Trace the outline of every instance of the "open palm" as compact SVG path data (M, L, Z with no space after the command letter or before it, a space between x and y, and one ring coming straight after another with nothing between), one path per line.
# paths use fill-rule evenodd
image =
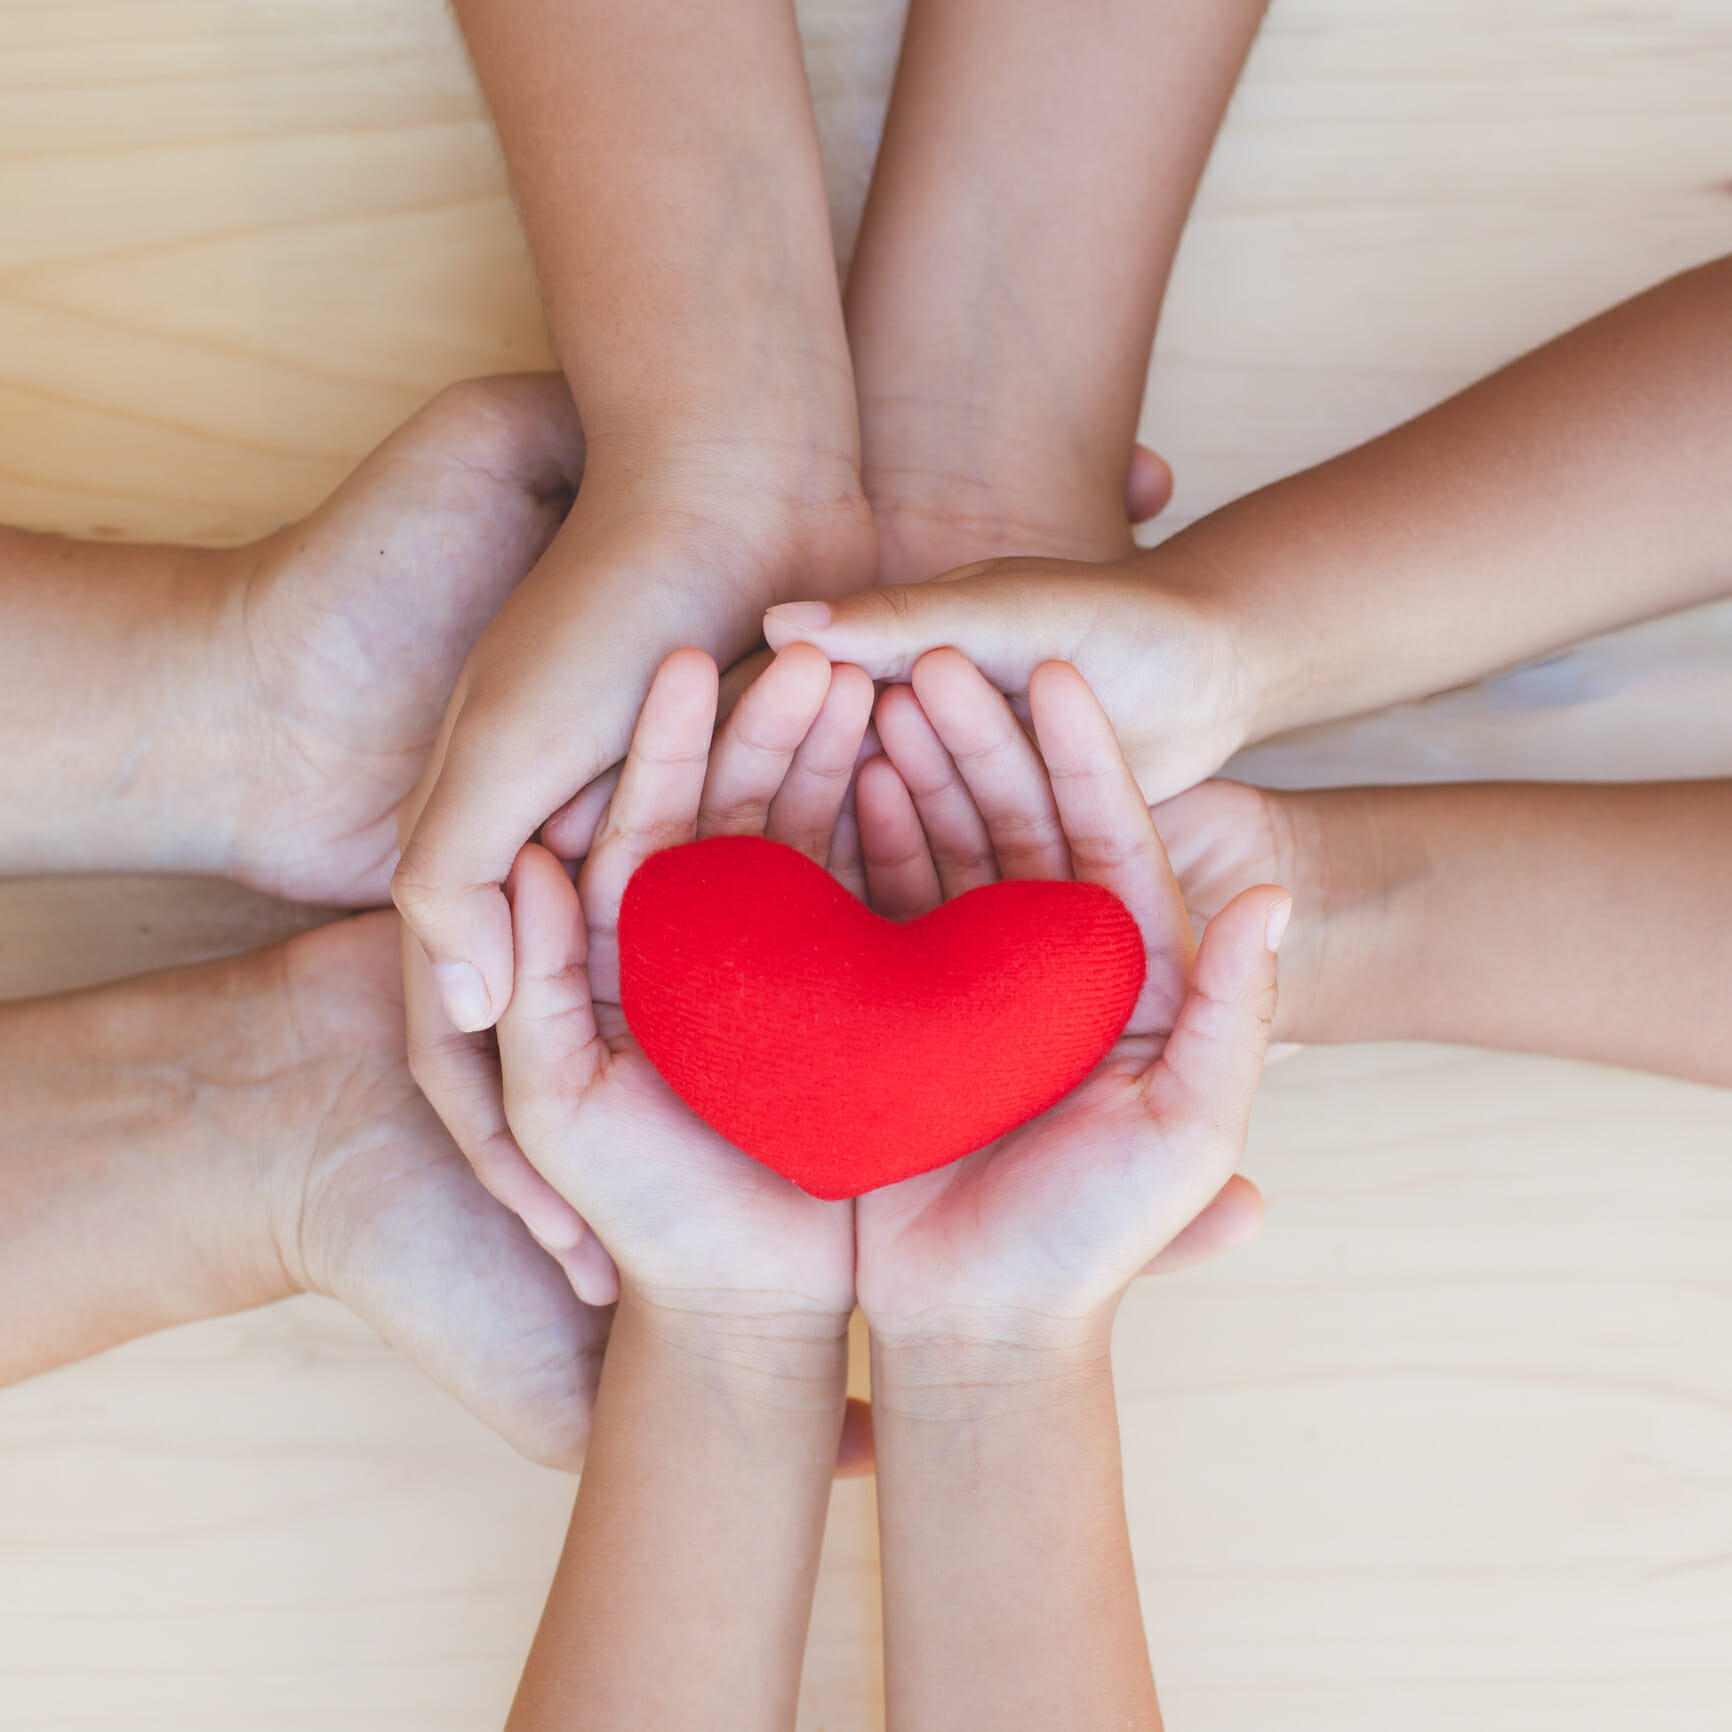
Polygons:
M1124 900L1145 938L1148 976L1123 1038L1089 1078L1051 1110L954 1165L869 1194L857 1201L860 1303L880 1333L1011 1313L1063 1323L1093 1314L1224 1192L1242 1143L1274 998L1272 948L1289 904L1284 893L1265 885L1235 898L1196 946L1178 885L1106 718L1076 671L1057 663L1038 669L1029 689L1039 754L1000 697L959 654L937 651L916 668L914 685L886 692L877 718L888 759L861 772L860 821L874 897L887 911L909 913L999 876L1078 878L1103 884Z
M814 1199L721 1139L682 1104L645 1058L619 1008L618 913L626 882L649 853L709 834L763 834L826 861L871 705L871 682L804 649L775 663L740 703L711 748L717 697L716 667L699 651L679 651L662 664L639 719L629 755L575 889L554 854L533 843L518 856L510 887L518 965L517 989L498 1029L507 1114L518 1142L540 1173L583 1216L591 1232L565 1260L581 1293L602 1302L617 1295L617 1277L657 1303L713 1311L846 1313L854 1298L851 1206Z

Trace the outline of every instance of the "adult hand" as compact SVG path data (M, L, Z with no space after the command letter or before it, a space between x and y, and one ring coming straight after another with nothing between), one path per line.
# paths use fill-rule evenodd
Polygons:
M407 1074L394 915L379 912L339 922L262 951L0 1008L0 1087L8 1106L0 1153L0 1383L29 1376L159 1329L257 1307L312 1289L343 1300L486 1422L534 1459L571 1468L581 1459L609 1315L581 1305L561 1271L513 1217L484 1192Z
M524 375L462 383L443 392L379 448L314 514L237 553L216 608L215 662L235 687L233 739L222 742L238 787L234 874L247 883L291 899L361 907L386 902L397 851L398 808L425 766L459 670L485 625L554 538L583 476L584 440L569 393L557 375Z
M485 1422L532 1459L568 1469L580 1465L611 1314L580 1301L559 1265L536 1245L522 1223L485 1192L410 1077L406 1064L396 916L377 912L298 937L275 952L282 1051L259 1055L275 1080L253 1133L258 1146L274 1151L263 1169L277 1244L290 1285L339 1298Z

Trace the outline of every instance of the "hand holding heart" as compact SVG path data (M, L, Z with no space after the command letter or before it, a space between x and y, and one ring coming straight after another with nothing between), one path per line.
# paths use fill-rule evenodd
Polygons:
M860 1197L856 1204L859 1302L876 1336L1027 1338L1107 1320L1124 1286L1157 1255L1207 1250L1196 1241L1247 1236L1261 1211L1254 1191L1231 1174L1242 1150L1275 1000L1275 953L1291 903L1272 885L1244 891L1210 923L1198 946L1170 864L1108 721L1081 676L1065 664L1047 663L1031 679L1032 744L1001 695L956 651L934 651L914 667L912 686L889 687L877 706L877 728L887 756L863 766L857 800L868 878L876 905L904 917L999 878L1075 878L1110 889L1133 914L1146 948L1145 982L1121 1039L1095 1071L1052 1109L956 1163Z
M619 1009L618 913L628 879L651 853L707 835L764 835L827 861L872 700L865 676L803 649L783 655L741 702L707 754L717 683L707 657L680 651L657 674L620 781L575 890L553 855L532 844L519 857L512 886L519 987L499 1032L511 1127L536 1166L585 1216L594 1232L567 1261L580 1292L594 1303L613 1297L613 1273L660 1304L835 1316L853 1303L857 1227L860 1297L875 1328L1001 1326L1009 1313L1071 1318L1102 1306L1222 1191L1241 1146L1273 994L1272 915L1285 916L1283 892L1250 891L1219 917L1197 958L1170 869L1108 725L1079 676L1056 664L1039 673L1034 721L1052 778L1001 700L959 656L936 655L879 707L891 758L870 760L858 779L858 823L874 903L901 916L995 877L1077 878L1104 885L1132 912L1147 950L1147 977L1125 1037L1099 1069L1052 1110L957 1163L848 1202L822 1203L740 1152L687 1111L646 1059ZM1228 1193L1226 1236L1246 1224L1245 1194Z
M711 747L717 700L716 666L700 651L678 651L663 663L646 698L623 770L574 888L556 857L534 843L519 852L510 886L518 969L515 992L498 1030L507 1116L519 1144L545 1178L582 1213L591 1231L563 1260L582 1298L609 1303L623 1281L654 1304L682 1311L743 1311L766 1318L845 1318L854 1303L851 1205L817 1201L734 1147L691 1114L645 1058L620 1009L617 928L621 898L634 871L651 854L704 836L764 835L827 862L873 703L866 676L808 650L775 663L741 700Z

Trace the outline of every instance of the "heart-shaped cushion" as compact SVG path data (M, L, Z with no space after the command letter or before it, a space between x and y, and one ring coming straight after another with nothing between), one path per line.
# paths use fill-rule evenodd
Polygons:
M646 859L627 884L618 924L621 1002L628 1024L656 1069L685 1103L728 1140L819 1198L848 1198L951 1162L1052 1106L1088 1074L1118 1039L1137 1000L1146 973L1143 940L1125 906L1106 888L1088 883L1020 880L979 887L915 920L899 924L877 915L804 855L760 838L721 837L667 849Z

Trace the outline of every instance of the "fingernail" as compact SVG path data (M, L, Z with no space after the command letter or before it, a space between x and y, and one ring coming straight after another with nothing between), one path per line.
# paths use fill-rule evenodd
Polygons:
M448 1016L461 1032L474 1032L487 1028L494 1021L490 997L480 972L468 962L453 962L434 965L433 974Z
M818 631L831 624L833 616L830 608L822 602L804 601L777 605L767 609L766 618L798 631Z
M1266 946L1271 953L1277 953L1288 927L1293 907L1292 899L1288 898L1279 902L1271 909L1267 918L1265 933Z

